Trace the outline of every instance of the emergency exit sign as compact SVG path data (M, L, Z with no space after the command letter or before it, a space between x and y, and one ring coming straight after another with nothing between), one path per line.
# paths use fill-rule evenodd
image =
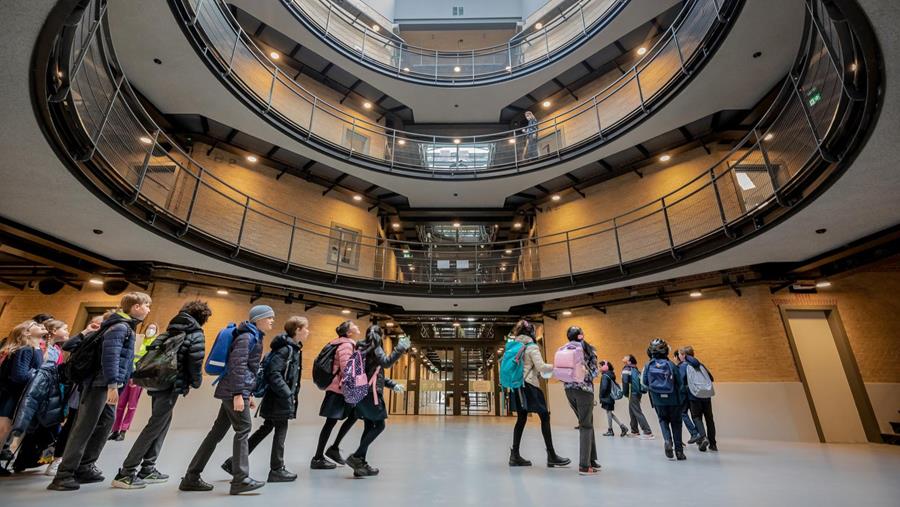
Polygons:
M806 93L807 96L808 106L812 107L822 100L822 95L820 91L819 91L817 87L811 87Z

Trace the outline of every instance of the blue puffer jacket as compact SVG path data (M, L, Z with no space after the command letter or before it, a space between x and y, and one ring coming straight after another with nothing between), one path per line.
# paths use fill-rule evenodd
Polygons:
M33 431L39 427L52 427L62 422L64 415L63 395L59 381L58 366L53 362L45 362L37 371L24 391L17 408L12 429L12 435L16 437Z
M41 351L29 346L18 349L7 358L4 362L9 364L3 364L4 378L0 378L0 389L16 397L18 397L35 374L36 370L40 367L42 360L42 355Z
M237 327L228 357L226 368L226 372L217 383L214 396L221 400L228 400L237 395L241 395L248 400L255 386L257 373L260 366L260 361L262 353L262 339L265 334L258 330L255 325L249 322L243 322Z
M118 312L110 316L101 326L108 328L104 331L101 355L101 370L89 384L93 387L106 387L112 385L118 385L122 386L128 382L133 371L134 359L135 328L139 322L124 313Z

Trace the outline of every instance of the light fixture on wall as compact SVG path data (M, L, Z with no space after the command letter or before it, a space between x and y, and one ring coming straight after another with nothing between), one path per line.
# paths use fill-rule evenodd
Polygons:
M516 144L516 139L514 138L512 138L508 140L508 143L511 144Z
M828 288L832 286L832 282L825 280L821 280L816 283L816 288Z
M518 222L517 222L513 224L513 227L516 229L520 229L522 227L522 223Z
M636 52L640 56L646 54L647 50L647 48L645 47L639 47Z
M659 157L659 159L660 162L668 162L670 159L671 161L671 156L667 154L665 154Z
M513 253L512 249L506 249L504 252L505 254L510 255Z
M396 229L400 229L401 225L401 224L397 222L393 222L395 223L392 223L392 228L396 230Z
M696 290L689 293L690 297L694 298L698 298L703 296L702 292L700 290Z
M409 67L404 67L403 70L405 72L410 72L410 71Z
M246 160L251 163L255 163L259 160L258 159L256 156L252 155L248 155L247 157L246 155Z
M380 30L380 26L376 24L375 24L371 27L374 32L379 32Z
M453 327L460 327L460 323L458 322L453 322Z
M453 140L453 144L459 144L461 143L461 139L456 138L454 139Z
M559 201L561 200L561 196L557 194L554 194L551 198L552 201Z
M148 137L144 136L143 136L139 138L139 139L141 143L146 144L148 145L153 143L152 139Z
M215 292L219 295L226 296L230 293L227 290L223 289L219 289Z
M402 146L406 144L406 141L403 139L398 139L397 142L397 144Z
M89 281L89 283L93 285L102 286L103 284L103 280L98 278L91 278Z
M452 224L454 228L458 228L461 227L461 223L459 222L455 222Z
M362 199L364 198L360 195L357 194L353 196L353 200L358 201L356 202L364 200Z
M352 312L348 309L343 309L342 308L341 313L345 315L348 315Z
M564 310L563 312L562 310L562 315L565 316L570 316L572 315L572 311L570 310Z
M770 141L774 138L774 134L772 133L768 133L764 136L763 140L766 141Z
M453 71L458 73L459 72L461 71L461 67L457 66L454 66Z
M507 269L506 265L501 265L499 269L501 272L505 272Z

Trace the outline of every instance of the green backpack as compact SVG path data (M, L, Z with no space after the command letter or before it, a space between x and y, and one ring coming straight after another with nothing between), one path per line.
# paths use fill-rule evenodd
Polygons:
M179 351L186 338L184 331L173 335L162 333L147 349L147 353L136 363L132 378L134 384L152 391L161 391L171 389L177 380L179 371L178 367Z

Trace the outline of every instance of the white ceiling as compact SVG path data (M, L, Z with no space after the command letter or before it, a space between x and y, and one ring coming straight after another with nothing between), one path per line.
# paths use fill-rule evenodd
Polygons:
M171 114L200 114L251 135L408 197L411 207L503 207L505 197L721 110L751 108L786 75L796 56L803 26L804 8L801 0L755 0L746 4L731 32L715 55L698 76L667 105L638 127L603 147L585 155L548 168L520 175L487 180L446 182L398 176L365 169L340 158L328 157L278 131L232 95L196 55L165 2L135 2L111 0L109 17L114 44L122 65L132 84L163 112ZM419 94L426 97L434 90L417 84ZM756 60L750 55L760 50L764 55ZM163 60L162 67L152 62L154 57ZM147 19L159 19L157 23L147 23ZM468 93L478 96L480 88Z
M0 18L0 39L5 73L0 74L0 153L0 173L5 190L0 203L0 214L59 239L116 260L153 260L303 287L304 286L210 258L146 230L113 210L84 188L61 163L41 133L32 109L29 85L30 49L54 0L34 0L18 7L13 14ZM771 261L801 261L900 223L900 171L896 170L897 133L900 127L900 87L887 87L881 117L867 144L847 173L819 199L773 229L752 240L701 261L625 283L598 286L587 290L540 294L519 293L513 296L496 298L438 299L390 296L327 288L330 293L396 304L411 310L504 311L512 306L586 292ZM873 22L884 53L886 83L900 83L900 31L895 21L900 19L900 4L890 0L860 0ZM179 89L196 97L212 90ZM814 229L826 226L828 234L816 235ZM90 233L96 227L106 231L101 237Z

